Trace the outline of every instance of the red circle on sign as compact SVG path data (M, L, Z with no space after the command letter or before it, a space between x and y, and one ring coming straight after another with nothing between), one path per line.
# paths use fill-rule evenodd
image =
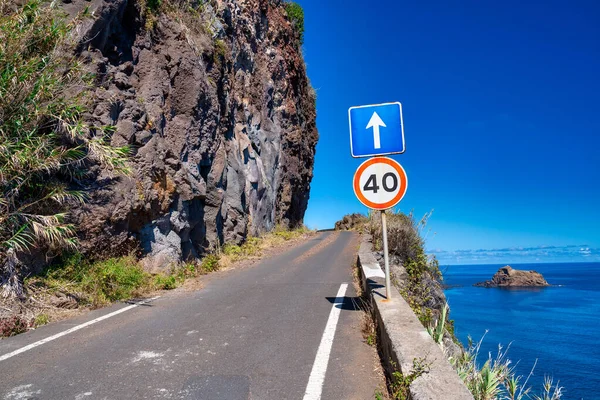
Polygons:
M385 157L374 157L364 162L360 165L355 173L353 181L353 186L355 194L361 203L372 209L379 210L383 210L388 209L396 205L404 196L407 190L407 176L405 171L401 165L393 159ZM376 203L369 200L362 194L360 186L360 179L363 172L370 166L377 163L382 163L391 166L398 174L400 182L400 188L398 192L394 197L394 198L384 203Z

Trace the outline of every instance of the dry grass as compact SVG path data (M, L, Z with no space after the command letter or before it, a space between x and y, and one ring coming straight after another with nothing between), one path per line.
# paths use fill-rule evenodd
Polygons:
M225 269L230 268L235 264L242 261L262 259L271 249L279 248L287 243L294 242L300 239L305 239L315 234L315 231L310 230L305 227L289 230L281 226L277 226L273 231L258 237L250 237L241 245L226 245L219 249L215 253L218 258L219 268Z
M223 269L230 268L239 262L260 259L274 250L306 238L316 233L305 228L290 230L279 227L272 232L259 237L251 237L242 245L226 245L219 251L192 262L169 265L163 273L153 275L143 270L139 261L132 256L115 258L94 262L87 262L82 255L77 253L62 258L61 262L46 269L42 274L25 279L24 285L26 296L21 298L0 298L0 336L11 336L52 321L58 321L78 315L88 310L105 306L117 301L150 296L159 291L175 289L181 287L185 290L196 290L202 287L202 276Z

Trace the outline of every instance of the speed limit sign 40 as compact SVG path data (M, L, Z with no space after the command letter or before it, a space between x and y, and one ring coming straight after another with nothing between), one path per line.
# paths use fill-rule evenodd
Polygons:
M406 192L408 183L406 173L401 165L393 159L385 157L374 157L361 164L354 175L354 181L353 185L355 193L360 202L369 208L377 210L384 210L394 207L404 196Z

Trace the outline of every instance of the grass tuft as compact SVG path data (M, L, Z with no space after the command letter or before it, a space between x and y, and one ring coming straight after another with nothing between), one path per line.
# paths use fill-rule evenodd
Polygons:
M156 289L161 290L170 290L174 289L178 287L178 281L175 275L164 275L160 274L155 276L154 281L154 285Z
M44 313L40 313L42 314L38 314L34 319L33 326L37 328L38 327L48 324L50 321L50 316Z
M449 360L452 364L467 387L473 395L475 400L494 400L498 399L521 400L525 399L544 400L561 400L563 388L558 383L554 385L551 378L546 378L540 395L531 395L533 388L528 385L528 380L533 374L537 361L537 359L528 377L523 382L523 376L517 376L512 365L512 361L507 357L508 347L504 351L502 346L498 345L498 351L494 358L490 352L487 359L481 367L476 363L484 336L475 344L470 337L468 347L460 356Z
M81 304L97 307L116 301L129 299L151 288L150 274L144 271L133 256L114 258L91 263L83 259L81 254L76 253L66 257L60 262L46 269L40 276L33 277L26 279L26 285L31 292L38 292L42 290L50 294L63 293L74 295Z

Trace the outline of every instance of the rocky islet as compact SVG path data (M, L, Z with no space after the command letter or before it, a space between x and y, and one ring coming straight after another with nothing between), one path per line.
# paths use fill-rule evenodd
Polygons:
M541 274L535 271L527 271L514 269L510 266L506 266L499 269L494 275L491 280L477 283L474 286L490 288L497 287L545 287L550 285Z

